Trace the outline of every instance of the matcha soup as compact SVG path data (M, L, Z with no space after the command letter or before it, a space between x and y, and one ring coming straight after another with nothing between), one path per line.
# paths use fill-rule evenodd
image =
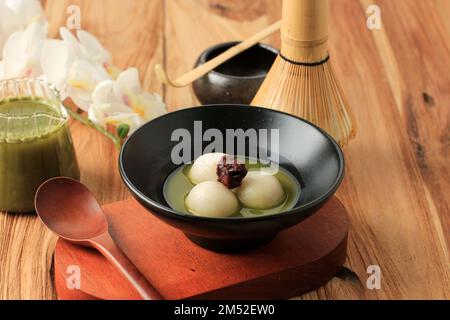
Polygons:
M165 183L163 194L169 206L178 211L199 216L223 218L228 217L254 217L275 214L287 211L293 208L299 202L301 189L298 180L287 170L280 166L274 173L270 166L257 161L241 157L235 157L220 153L210 153L202 156L191 164L183 165L170 174Z

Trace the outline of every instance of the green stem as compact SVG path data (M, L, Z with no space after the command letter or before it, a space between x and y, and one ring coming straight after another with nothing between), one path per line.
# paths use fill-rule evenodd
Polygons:
M76 120L87 126L92 128L96 130L111 140L114 144L117 149L119 149L121 145L122 141L123 140L114 135L104 128L104 127L97 125L90 120L86 117L81 115L74 111L69 107L64 105L65 108L71 117Z

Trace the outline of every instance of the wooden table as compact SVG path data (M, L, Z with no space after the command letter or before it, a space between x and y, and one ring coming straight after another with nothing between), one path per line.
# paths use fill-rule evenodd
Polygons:
M332 0L330 51L336 71L355 113L358 124L357 138L344 150L347 162L346 177L338 195L350 212L351 231L346 265L349 269L323 287L302 297L308 299L372 298L377 299L402 298L450 298L449 242L450 238L449 194L450 190L449 154L450 140L449 112L450 108L450 0ZM82 14L82 27L96 35L113 54L115 64L121 68L138 67L146 90L162 93L171 111L196 104L191 88L176 89L164 87L158 82L153 71L153 64L163 62L172 75L178 75L190 69L201 50L217 42L242 39L280 18L280 0L140 0L130 1L114 0L78 1L46 0L44 4L52 36L56 36L58 28L66 23L68 4L79 4ZM0 214L0 299L55 299L51 276L52 261L55 239L33 215ZM72 131L82 174L82 181L91 188L103 204L129 197L117 171L117 153L111 143L96 132L77 123L72 123ZM373 2L381 7L382 29L370 31L366 26L366 8ZM379 265L382 273L380 290L366 289L368 265ZM280 37L274 36L267 41L278 46Z

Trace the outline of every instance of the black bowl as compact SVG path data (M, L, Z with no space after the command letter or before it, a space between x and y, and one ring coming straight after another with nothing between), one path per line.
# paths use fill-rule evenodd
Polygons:
M170 225L183 231L191 241L210 250L226 252L241 251L252 249L269 241L280 231L299 223L313 214L333 195L343 179L344 167L344 157L338 144L325 132L309 122L285 113L269 109L239 105L215 105L186 109L167 114L146 124L134 132L127 140L123 146L119 157L120 173L125 183L135 198L153 214ZM302 187L300 200L293 209L279 214L248 218L240 217L218 218L200 217L179 212L170 208L163 195L163 186L167 177L179 166L171 161L171 152L178 141L172 141L172 135L174 131L181 128L194 135L194 121L202 121L202 131L215 127L223 134L228 129L279 129L279 164L297 178ZM251 139L245 139L245 153L237 152L245 157L252 146ZM190 151L195 151L195 147L204 147L211 142L200 141L197 145L192 142ZM193 154L187 162L194 160ZM270 151L277 156L274 148ZM261 147L264 142L258 141Z
M228 104L249 104L257 92L276 58L278 51L269 45L263 44L257 44L229 60L207 74L193 83L194 92L199 101L204 105L209 104L223 103ZM227 42L216 45L205 50L198 59L195 66L202 65L239 42Z

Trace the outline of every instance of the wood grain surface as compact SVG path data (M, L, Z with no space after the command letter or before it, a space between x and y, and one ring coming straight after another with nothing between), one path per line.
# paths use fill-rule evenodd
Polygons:
M357 136L344 151L347 162L346 179L337 194L349 212L351 228L346 269L324 287L300 297L304 299L331 299L450 298L450 218L449 209L450 177L449 166L450 134L449 116L450 96L450 23L448 19L450 0L332 0L331 4L330 49L332 63L355 114L358 126ZM170 111L197 104L190 88L177 89L161 87L153 72L154 63L163 62L171 76L175 77L190 69L199 53L208 46L221 41L242 39L280 18L281 2L276 0L136 0L132 1L110 0L83 1L67 0L45 0L44 4L52 36L67 19L66 10L69 4L79 4L82 14L82 27L97 36L112 53L116 65L122 68L138 66L146 90L162 93ZM33 215L0 214L0 299L50 299L56 297L50 273L55 238L45 230ZM92 189L102 203L123 199L129 196L117 173L117 153L109 142L97 133L75 122L71 127L82 173L82 181ZM366 9L372 3L381 7L382 30L369 30L366 26ZM381 290L366 289L367 268L370 264L381 267ZM268 42L278 47L280 37L274 36Z

